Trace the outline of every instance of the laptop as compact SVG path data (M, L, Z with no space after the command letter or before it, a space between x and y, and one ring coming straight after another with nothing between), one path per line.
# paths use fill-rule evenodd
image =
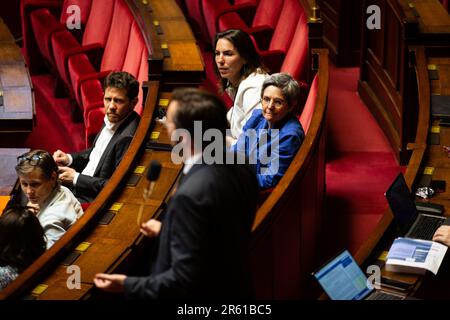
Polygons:
M436 230L442 225L450 225L450 218L435 215L421 212L418 211L412 195L407 185L404 177L402 173L399 174L387 190L385 195L394 217L394 220L399 229L399 235L411 238L426 240L431 240Z
M379 289L369 288L366 276L347 249L343 251L313 274L323 289L332 300L402 300L406 297Z

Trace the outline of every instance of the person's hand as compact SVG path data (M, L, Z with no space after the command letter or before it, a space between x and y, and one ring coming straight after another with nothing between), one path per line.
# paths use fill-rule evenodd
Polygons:
M40 208L39 204L35 204L30 202L31 201L28 201L27 206L28 207L29 207L31 211L35 214L39 213L40 209Z
M63 184L68 185L73 185L73 183L76 171L72 168L68 167L59 167L59 178Z
M446 225L438 228L435 233L432 240L435 241L440 242L448 246L450 246L450 226Z
M58 166L67 166L69 162L69 158L67 154L59 149L53 153L53 158Z
M122 274L110 274L98 273L100 274L96 274L93 280L96 287L107 292L116 293L122 293L124 290L124 283L127 276Z
M149 221L142 223L140 230L140 232L146 236L147 237L152 238L158 236L160 232L162 223L159 221L154 219L150 219Z

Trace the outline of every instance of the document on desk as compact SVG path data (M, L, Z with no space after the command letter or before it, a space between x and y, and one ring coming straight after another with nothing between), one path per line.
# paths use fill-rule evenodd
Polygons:
M436 275L442 262L448 247L436 242L424 240L405 238L400 237L394 240L387 257L386 266L387 271L421 274L425 274L426 270L428 270Z

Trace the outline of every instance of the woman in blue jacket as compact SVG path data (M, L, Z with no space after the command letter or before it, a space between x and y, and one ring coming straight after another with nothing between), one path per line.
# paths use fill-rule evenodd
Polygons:
M244 152L251 164L256 164L257 177L260 189L265 189L275 187L286 171L298 150L304 139L304 131L299 121L293 114L293 110L297 107L299 102L300 88L297 82L287 73L277 73L272 75L263 82L261 93L261 99L262 109L258 109L253 111L252 115L243 128L243 133L239 138L234 148L238 152Z

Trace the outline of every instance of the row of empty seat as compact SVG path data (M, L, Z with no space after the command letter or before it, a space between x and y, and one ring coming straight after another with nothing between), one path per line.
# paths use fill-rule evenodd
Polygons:
M21 3L22 23L24 38L24 50L26 59L30 66L36 66L39 62L33 61L42 57L46 64L81 111L86 129L86 142L88 146L101 127L104 115L102 81L110 71L124 70L135 76L141 83L148 80L148 59L149 53L139 26L135 20L125 0L66 0L62 1L32 0L26 0ZM69 30L66 25L72 11L68 10L73 5L79 6L81 29ZM139 101L135 109L140 115L142 111L142 89L139 93ZM34 68L33 72L40 72Z
M209 48L216 33L229 29L242 29L250 34L261 57L264 64L271 73L278 72L286 72L290 74L301 83L306 83L306 75L308 56L308 35L307 16L299 0L244 0L231 2L227 0L179 0L181 6L185 8L188 17L193 28L206 49L203 53L205 57L207 76L205 87L214 88L218 81L213 69L214 58Z

